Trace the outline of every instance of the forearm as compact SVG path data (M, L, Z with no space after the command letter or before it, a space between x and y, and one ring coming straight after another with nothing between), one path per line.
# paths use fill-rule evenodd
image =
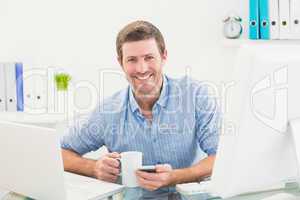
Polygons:
M66 171L91 177L94 177L94 171L96 162L97 161L85 158L70 150L62 149L62 155L63 159L64 169Z
M181 169L177 169L173 170L172 174L172 178L171 183L170 185L174 185L182 183L193 182L199 181L201 179L207 177L211 175L214 163L215 157L215 155L211 155L201 161L195 165L188 168Z

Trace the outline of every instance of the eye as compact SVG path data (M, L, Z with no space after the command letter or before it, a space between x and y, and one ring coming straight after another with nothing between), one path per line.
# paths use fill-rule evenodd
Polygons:
M128 57L127 62L136 62L136 59L134 58L129 58Z
M151 60L155 58L152 56L146 56L145 59L146 61L150 61Z

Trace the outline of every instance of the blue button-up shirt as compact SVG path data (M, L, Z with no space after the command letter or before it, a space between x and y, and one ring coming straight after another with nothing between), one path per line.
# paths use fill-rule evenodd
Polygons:
M143 165L151 165L169 163L174 169L181 168L185 168L191 166L197 157L197 153L200 150L208 155L216 154L219 133L220 117L215 97L208 93L208 86L204 83L185 77L178 79L172 79L164 75L163 78L163 85L159 99L155 103L152 109L152 122L149 122L142 114L134 97L132 88L129 86L125 89L118 92L100 104L89 116L85 122L70 128L69 133L62 138L61 144L62 148L72 150L81 155L91 151L94 151L105 145L110 152L139 151L143 153ZM164 188L154 192L143 191L144 196L170 191L170 188Z

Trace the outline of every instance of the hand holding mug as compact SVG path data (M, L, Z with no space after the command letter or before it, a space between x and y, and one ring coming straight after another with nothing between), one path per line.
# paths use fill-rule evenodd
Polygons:
M121 157L119 153L113 152L114 153L109 153L105 155L97 161L94 170L94 175L97 179L109 182L117 183L116 182L120 173L120 164L118 160Z

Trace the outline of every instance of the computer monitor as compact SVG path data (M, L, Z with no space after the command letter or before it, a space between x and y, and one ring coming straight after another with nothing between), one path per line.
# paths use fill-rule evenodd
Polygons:
M211 193L225 198L241 194L283 188L286 183L299 181L299 170L294 139L288 126L288 121L300 117L300 45L284 44L282 41L274 44L258 43L252 43L241 46L237 57L236 68L233 78L234 85L229 92L227 102L228 107L224 115L224 126L220 141L212 176L212 184L210 189Z

